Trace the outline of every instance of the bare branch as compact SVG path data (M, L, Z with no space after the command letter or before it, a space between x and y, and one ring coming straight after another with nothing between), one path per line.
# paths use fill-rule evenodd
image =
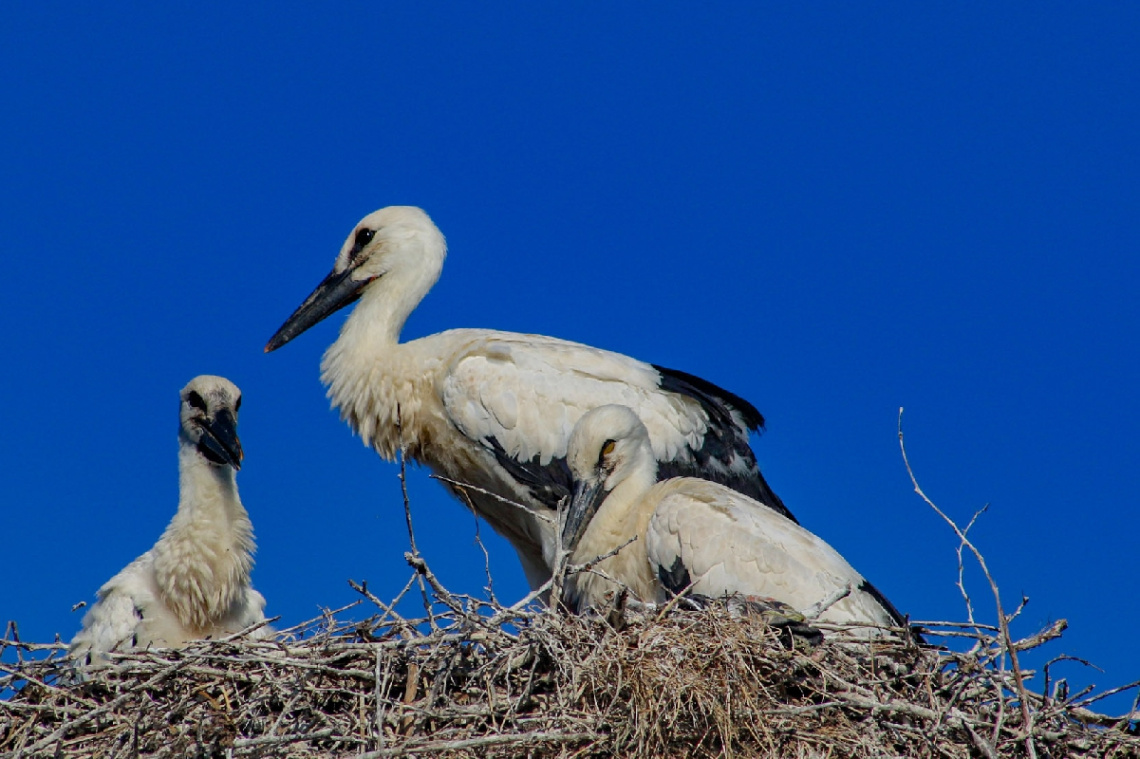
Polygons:
M1024 725L1026 750L1031 759L1036 759L1037 754L1033 736L1033 719L1016 650L1012 642L1007 618L1002 606L999 589L990 572L982 554L968 538L965 532L928 498L918 483L906 453L902 424L903 409L900 406L898 420L898 436L901 454L909 476L916 492L954 531L962 544L969 549L985 575L994 597L1003 642L1013 668L1015 684L1020 698L1020 708ZM984 508L971 519L967 529L973 525Z
M524 511L536 518L551 524L556 522L545 514L522 503L505 498L498 494L474 485L455 480L434 473L431 478L448 484L463 491L473 491L492 498L504 504L512 506Z
M563 614L536 604L555 587L556 575L512 606L447 590L422 555L410 550L411 575L392 601L384 602L364 583L350 583L362 599L266 639L241 634L170 649L116 652L80 686L59 685L65 645L22 642L15 624L9 625L0 648L0 755L185 756L267 757L493 755L512 759L533 756L754 756L762 759L815 756L1021 759L1034 751L1050 756L1140 756L1140 740L1130 723L1140 718L1136 706L1121 716L1097 714L1085 707L1138 686L1137 682L1101 693L1031 692L1024 685L1031 673L1005 663L1062 635L1063 620L1014 642L998 597L999 625L976 621L922 622L929 640L943 639L955 646L919 647L902 638L832 634L812 649L781 645L759 615L735 614L725 604L644 606L630 598L621 606L620 625L611 625L605 616ZM417 585L434 608L429 616L406 620L396 608ZM565 574L589 572L605 578L600 563L623 547L576 566L558 549ZM976 519L958 534L961 557L975 554L967 534ZM360 621L343 616L358 607L372 616ZM839 599L834 595L816 604L821 610Z
M836 603L850 595L852 591L852 586L848 584L843 587L838 589L820 601L814 604L801 612L806 619L815 620L824 612Z

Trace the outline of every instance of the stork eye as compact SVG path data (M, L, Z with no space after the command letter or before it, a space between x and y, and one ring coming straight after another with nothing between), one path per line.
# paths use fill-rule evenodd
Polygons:
M242 396L239 395L235 402L234 409L235 413L239 411L242 403Z
M203 412L206 412L206 404L203 398L195 391L192 391L187 394L186 401L193 407Z
M599 464L603 464L606 457L614 452L616 445L615 440L606 440L602 447L599 456Z
M375 230L366 228L362 228L355 234L354 244L357 249L359 249L371 242L375 235Z

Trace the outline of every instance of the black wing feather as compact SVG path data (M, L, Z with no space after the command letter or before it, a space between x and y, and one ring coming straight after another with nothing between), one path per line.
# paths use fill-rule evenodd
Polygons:
M671 567L667 568L663 565L658 565L658 579L666 590L672 595L677 595L689 589L691 582L690 575L679 554L675 558Z
M565 457L556 457L546 464L541 464L538 454L528 461L521 461L509 455L500 443L494 437L486 436L483 443L491 450L499 464L518 482L529 490L535 499L552 510L557 510L559 502L563 499L569 499L572 492L572 477Z
M657 365L652 366L662 375L661 388L666 391L682 393L696 399L719 424L726 427L737 426L731 415L732 410L738 411L745 422L748 430L762 432L766 422L758 409L746 400L700 377L678 370L671 369Z
M660 387L663 391L681 394L696 400L708 415L710 423L701 447L688 450L692 458L659 462L659 479L681 476L692 476L711 480L727 486L762 503L794 522L799 522L763 478L748 439L749 431L763 431L764 417L751 403L703 379L684 372L654 365L660 376ZM719 466L709 466L712 461L718 462Z

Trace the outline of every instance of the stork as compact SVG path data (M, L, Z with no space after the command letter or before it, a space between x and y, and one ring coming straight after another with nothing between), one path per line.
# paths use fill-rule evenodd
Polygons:
M401 344L400 335L407 318L439 278L447 251L444 236L420 208L393 206L366 215L348 235L330 273L270 339L264 351L273 351L341 308L360 301L323 357L321 376L334 407L357 434L384 458L392 461L400 451L444 477L483 489L466 493L474 510L514 545L531 586L537 589L549 578L558 534L551 518L560 499L569 494L570 482L565 465L566 445L572 426L585 411L605 403L622 403L638 410L648 429L661 472L707 477L747 494L783 518L794 519L760 473L747 436L764 424L761 414L746 401L698 377L635 360L627 356L555 338L482 329L455 329Z
M239 498L235 476L244 456L235 428L242 395L236 385L221 376L202 375L195 378L181 390L179 445L180 498L177 512L156 544L99 588L97 603L86 613L81 631L71 640L70 653L72 660L83 664L106 652L153 646L177 647L194 640L237 632L264 620L265 598L249 584L255 546L251 521ZM269 630L263 627L254 634L267 635Z
M562 539L573 563L582 564L616 551L595 566L600 572L581 572L568 579L566 601L578 611L600 607L623 584L643 603L660 603L682 592L706 597L751 596L774 599L802 612L849 587L851 591L820 614L818 620L835 624L861 624L882 627L902 626L905 621L889 601L822 539L738 492L716 483L691 477L680 477L659 481L648 429L631 409L620 405L605 405L581 416L569 440L568 465L574 479L574 493L566 515Z

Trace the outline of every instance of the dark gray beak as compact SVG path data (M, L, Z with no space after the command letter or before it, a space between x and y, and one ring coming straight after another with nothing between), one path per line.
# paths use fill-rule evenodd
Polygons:
M198 423L203 433L197 445L199 452L211 462L221 465L227 464L239 470L244 454L236 430L236 420L232 412L224 408L212 418L201 419Z
M576 548L588 526L608 493L604 488L602 482L591 482L579 481L575 483L572 497L567 513L562 535L563 550L572 553Z
M264 350L267 353L277 349L335 312L353 303L359 298L363 289L372 279L354 280L351 275L354 270L352 265L341 272L332 272L325 278L270 339Z

